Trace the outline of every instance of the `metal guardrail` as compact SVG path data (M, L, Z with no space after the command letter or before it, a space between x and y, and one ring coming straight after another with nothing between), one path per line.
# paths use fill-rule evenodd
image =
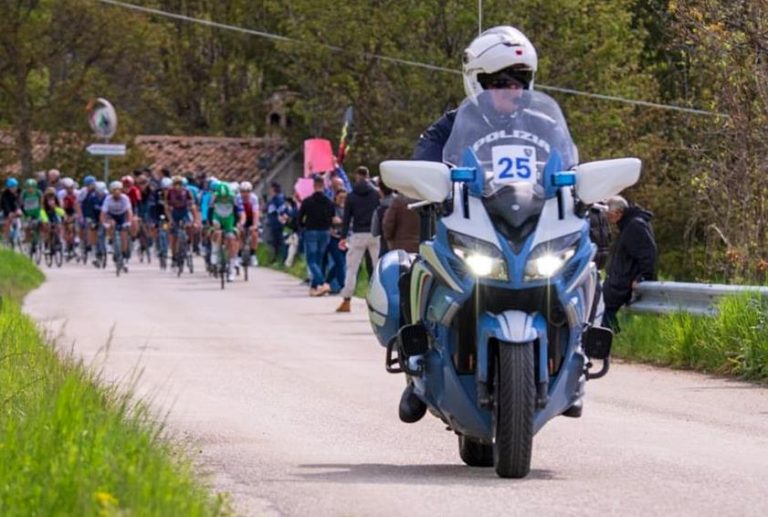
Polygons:
M711 316L716 314L718 301L725 297L748 293L753 293L758 296L768 298L768 287L709 284L669 282L644 282L639 284L635 291L636 297L627 307L630 312L664 314L676 312L685 312L698 315Z

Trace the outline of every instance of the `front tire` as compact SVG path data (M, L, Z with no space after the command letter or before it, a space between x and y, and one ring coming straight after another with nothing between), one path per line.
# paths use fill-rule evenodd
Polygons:
M533 436L533 423L535 407L535 388L533 344L512 344L500 343L496 364L496 374L494 386L493 431L493 460L497 476L504 478L523 478L530 472Z
M484 444L464 435L459 435L458 438L460 457L466 465L474 467L490 467L494 465L493 446Z

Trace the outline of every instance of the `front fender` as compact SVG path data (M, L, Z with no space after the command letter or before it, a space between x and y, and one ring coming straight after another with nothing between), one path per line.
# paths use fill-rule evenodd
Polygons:
M538 339L541 342L546 343L546 321L540 313L531 314L515 310L509 310L499 314L485 313L480 317L478 324L477 355L477 382L487 383L489 378L489 343L491 339L510 344L523 344L530 343Z

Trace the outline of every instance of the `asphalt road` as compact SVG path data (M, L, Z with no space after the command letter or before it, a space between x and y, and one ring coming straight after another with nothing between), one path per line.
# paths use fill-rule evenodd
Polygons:
M500 480L491 469L465 467L458 456L456 437L432 416L410 426L399 422L396 409L404 380L383 371L383 351L372 336L362 301L355 301L353 314L334 315L337 298L310 299L296 279L264 269L253 270L250 283L238 282L221 291L216 281L200 273L180 278L136 265L127 276L75 266L46 271L48 281L26 299L25 308L57 337L58 346L73 350L94 367L103 369L104 380L128 383L138 375L137 393L150 399L176 435L187 442L217 490L230 491L236 509L246 515L429 515L669 515L768 516L768 389L702 375L618 363L606 378L588 383L584 416L580 419L556 418L535 437L532 474L524 480Z

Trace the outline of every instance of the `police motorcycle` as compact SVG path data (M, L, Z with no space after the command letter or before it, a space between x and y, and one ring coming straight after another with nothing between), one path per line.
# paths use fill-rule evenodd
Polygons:
M530 472L533 436L551 419L581 405L585 380L604 376L609 367L612 331L601 327L602 305L597 269L593 261L597 247L589 240L588 205L617 194L638 181L642 164L638 158L626 158L578 164L577 151L560 108L551 97L533 90L489 90L464 101L458 110L451 136L444 148L444 163L417 161L385 161L379 166L385 183L416 201L410 207L422 213L422 241L417 255L394 250L382 257L375 268L367 300L372 328L386 352L386 370L392 373L404 373L415 395L429 411L458 435L460 457L469 466L493 466L499 477L523 478Z

